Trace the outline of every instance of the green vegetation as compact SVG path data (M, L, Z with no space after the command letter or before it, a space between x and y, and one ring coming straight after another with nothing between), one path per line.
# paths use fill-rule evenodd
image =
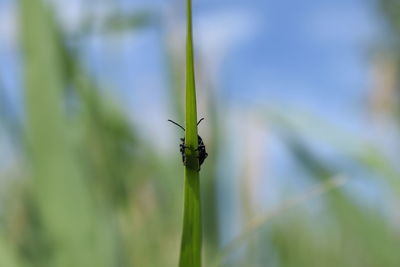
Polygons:
M191 0L187 0L187 33L186 56L186 115L185 146L186 164L185 169L184 210L183 229L181 247L180 261L179 266L183 267L188 266L198 267L201 266L202 230L201 208L200 195L199 167L198 150L197 112L196 97L194 61L192 27L192 13Z
M21 62L24 102L24 116L20 121L7 113L0 83L0 139L7 135L15 155L15 163L0 172L0 267L63 267L206 266L329 267L400 267L400 240L397 205L400 194L400 173L396 160L379 148L314 115L298 109L235 110L236 114L247 114L263 134L272 133L279 137L284 149L298 166L295 184L287 184L276 202L263 208L253 202L255 176L270 177L263 165L268 165L268 157L253 155L249 147L263 147L249 137L247 121L239 119L245 126L240 133L233 133L225 126L234 109L224 99L219 99L213 84L201 83L199 108L207 123L201 129L210 156L202 167L200 184L197 144L197 115L191 1L187 0L186 91L185 105L181 103L183 92L180 87L183 52L171 49L166 39L160 44L167 57L166 72L171 76L166 101L177 118L183 118L181 111L185 106L185 133L187 163L183 180L181 173L182 166L176 140L171 137L173 148L164 153L151 138L145 138L142 130L113 97L104 82L97 80L80 56L79 46L69 45L94 32L104 37L112 33L136 33L141 30L161 27L160 17L150 10L121 14L112 9L104 19L95 23L89 16L74 34L64 30L47 0L20 0L17 7L20 29ZM393 42L384 47L382 54L396 55L384 58L394 61L396 89L389 98L396 99L400 79L398 39L400 35L398 15L400 7L394 0L381 0L382 15L391 27ZM340 153L348 168L335 164L310 149L306 140L310 138ZM379 197L360 196L354 188L357 183L373 189L381 188ZM399 108L394 104L386 115L398 129ZM234 209L237 214L236 221L226 221L227 214ZM226 228L235 234L232 238L223 238Z

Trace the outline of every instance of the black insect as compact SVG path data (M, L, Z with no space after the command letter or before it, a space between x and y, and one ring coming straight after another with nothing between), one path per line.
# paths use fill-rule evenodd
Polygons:
M198 151L199 165L199 171L201 166L208 155L203 141L201 137L198 134L198 147L196 150ZM185 149L186 147L185 142L185 138L181 138L182 143L180 145L180 151L182 155L182 160L185 166L186 166L186 160ZM167 120L170 122L176 125L185 131L185 128L183 127L179 124L171 120ZM204 121L204 118L201 118L197 124L198 126L203 119Z

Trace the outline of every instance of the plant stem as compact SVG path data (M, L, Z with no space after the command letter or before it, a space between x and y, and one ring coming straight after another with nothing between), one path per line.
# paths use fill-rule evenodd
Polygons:
M196 96L193 47L192 26L192 17L191 0L187 0L187 30L186 53L186 108L185 112L186 120L185 143L187 147L185 151L186 156L184 194L184 209L183 228L179 266L182 267L201 267L201 262L202 232L201 215L200 187L199 176L199 164L197 147L198 147L197 119Z

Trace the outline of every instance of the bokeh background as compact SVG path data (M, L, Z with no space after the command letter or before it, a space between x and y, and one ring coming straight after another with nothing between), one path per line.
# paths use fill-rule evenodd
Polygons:
M399 160L400 4L395 0L339 0L325 1L253 0L193 0L198 106L198 115L206 119L198 128L210 154L201 170L204 239L203 250L204 266L333 267L383 267L400 266L400 171ZM0 0L0 267L174 266L178 265L183 203L183 170L178 146L182 131L166 119L183 123L185 23L185 0Z

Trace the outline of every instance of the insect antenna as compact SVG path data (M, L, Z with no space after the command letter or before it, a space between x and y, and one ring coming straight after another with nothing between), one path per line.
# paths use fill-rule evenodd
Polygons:
M197 126L201 123L202 120L203 122L204 118L202 118L198 121Z
M181 128L181 129L185 131L185 128L183 127L179 124L169 119L168 121L176 125Z

